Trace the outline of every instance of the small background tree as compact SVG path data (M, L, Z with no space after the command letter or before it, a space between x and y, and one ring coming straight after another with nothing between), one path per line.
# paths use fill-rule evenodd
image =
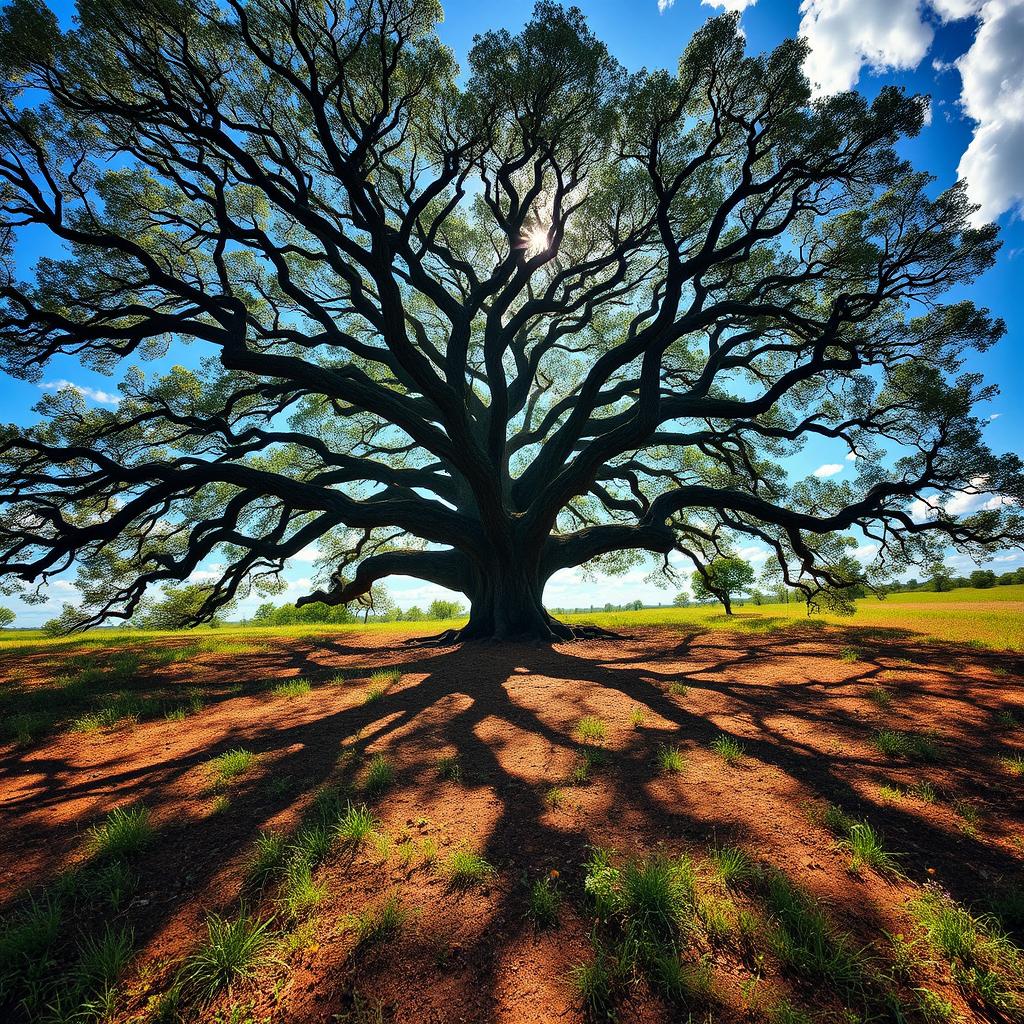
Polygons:
M736 557L719 557L692 573L692 587L694 595L698 600L715 599L723 604L727 615L732 615L732 597L746 590L754 580L754 570L748 562Z

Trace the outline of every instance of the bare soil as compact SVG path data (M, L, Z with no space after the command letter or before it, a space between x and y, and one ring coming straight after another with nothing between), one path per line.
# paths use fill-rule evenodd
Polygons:
M0 752L0 911L84 861L86 829L117 806L144 802L158 827L158 840L137 859L142 885L121 916L131 923L139 949L124 987L121 1019L145 1019L147 1001L168 984L177 963L201 940L208 912L237 913L247 857L261 829L294 830L320 787L335 783L358 795L368 758L381 753L395 764L395 783L371 805L395 845L405 837L438 844L436 866L364 849L354 856L339 851L318 870L328 894L282 959L199 1014L207 1021L237 1003L256 1021L307 1022L359 1019L353 1008L379 1007L383 1021L540 1023L583 1019L569 971L591 955L581 867L592 844L634 856L657 850L703 856L711 847L735 844L822 899L838 925L864 944L915 931L904 904L929 879L966 904L987 907L1002 885L1021 882L1024 852L1020 782L1001 759L1024 752L1024 734L1008 716L1024 720L1020 656L921 642L899 631L794 628L771 633L640 629L616 641L592 640L545 647L476 644L427 650L404 647L398 634L367 633L274 639L247 655L208 654L158 670L138 687L171 681L223 694L185 721L155 721L93 734L66 734ZM833 999L729 940L705 949L713 963L713 996L700 1013L723 1021L759 1019L744 983L759 975L762 992L816 1008ZM813 813L827 801L873 823L905 874L850 873L849 858ZM395 894L413 914L396 937L356 954L351 918ZM930 765L885 757L872 742L880 728L935 732L943 757ZM575 726L583 715L597 716L607 725L607 760L586 785L565 784L582 745ZM553 872L564 899L557 927L538 931L525 916L529 884ZM460 846L475 849L497 870L477 888L452 889L441 867ZM619 1007L620 1021L669 1022L680 1013L638 984ZM214 793L208 761L237 746L260 755L253 770ZM926 981L967 1020L983 1018L937 965ZM33 685L53 673L53 655L35 654L0 666ZM311 693L292 698L269 695L266 681L302 675L314 683ZM925 780L935 787L939 800L883 800L880 785L909 789ZM399 668L402 678L377 700L365 702L369 674L383 668ZM661 744L678 745L687 762L678 774L660 774L655 760ZM708 745L721 733L741 741L745 754L730 768ZM436 766L444 756L457 756L462 779L444 779ZM883 707L869 696L879 686L892 697ZM976 811L976 826L965 825L964 808ZM213 810L220 793L231 799L226 809Z

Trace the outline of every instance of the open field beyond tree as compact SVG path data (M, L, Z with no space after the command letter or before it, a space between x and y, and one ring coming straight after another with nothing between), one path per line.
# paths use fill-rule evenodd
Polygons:
M69 1020L84 1013L114 1021L371 1021L722 1020L988 1020L1015 1016L1024 990L1021 777L1024 767L1024 707L1019 634L1021 587L863 602L852 621L807 620L795 606L743 607L732 622L705 608L591 617L622 629L624 639L559 645L474 645L425 651L401 643L424 627L90 634L72 641L7 639L0 664L5 737L1 761L2 998L10 1020Z

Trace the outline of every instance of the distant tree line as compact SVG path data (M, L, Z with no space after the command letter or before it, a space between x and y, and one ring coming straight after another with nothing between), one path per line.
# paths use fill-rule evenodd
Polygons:
M992 569L980 569L972 571L969 575L954 575L950 569L942 563L935 563L928 568L928 576L923 582L913 577L905 582L892 584L885 589L890 593L907 592L947 592L954 589L967 588L985 589L1018 584L1024 584L1024 566L998 575Z
M431 602L425 610L416 605L404 610L397 606L383 587L374 587L369 599L361 605L331 605L321 602L315 602L298 606L293 603L278 605L268 602L261 605L248 622L255 625L278 626L309 623L343 624L361 622L405 622L447 620L458 618L464 614L464 607L456 601L438 599Z

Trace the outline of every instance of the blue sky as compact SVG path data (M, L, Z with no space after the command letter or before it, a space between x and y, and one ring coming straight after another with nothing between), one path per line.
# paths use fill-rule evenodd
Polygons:
M892 82L931 97L930 121L919 138L903 143L903 153L947 187L966 171L975 198L1002 228L1003 247L996 266L970 289L970 298L1006 319L1008 334L992 351L971 357L966 366L1005 388L1004 393L981 412L990 417L989 442L996 451L1022 450L1024 409L1012 390L1023 367L1024 301L1020 286L1024 269L1024 227L1020 215L1024 186L1024 38L1024 0L802 0L720 0L716 3L676 0L576 0L596 33L627 68L673 67L694 29L724 8L741 10L741 25L752 51L768 49L787 37L804 33L813 45L808 71L823 91L854 85L869 96ZM82 389L88 401L109 403L117 398L117 382L127 365L111 377L101 376L66 358L53 361L40 385L17 381L0 374L5 420L30 424L42 390L68 382ZM579 569L553 577L545 595L549 606L585 606L639 599L654 603L670 601L672 592L647 581L652 565L617 578L584 580ZM475 34L495 27L519 28L532 12L533 0L506 0L498 6L473 0L447 0L441 36L462 61ZM826 467L840 467L836 475L853 472L840 451L824 442L810 445L788 466L793 479ZM74 593L70 579L55 583L48 606L28 608L13 599L2 599L18 612L20 625L36 624L52 616ZM419 581L397 578L387 584L400 605L425 604L444 591ZM303 593L313 572L312 552L288 568L291 597ZM17 258L27 277L45 241L36 235L24 238ZM149 373L175 361L193 365L203 353L196 347L173 351L167 359L144 367ZM1007 554L997 562L1001 569L1024 564L1024 556ZM66 24L74 6L63 1L51 5ZM954 556L949 563L963 570L972 566Z

